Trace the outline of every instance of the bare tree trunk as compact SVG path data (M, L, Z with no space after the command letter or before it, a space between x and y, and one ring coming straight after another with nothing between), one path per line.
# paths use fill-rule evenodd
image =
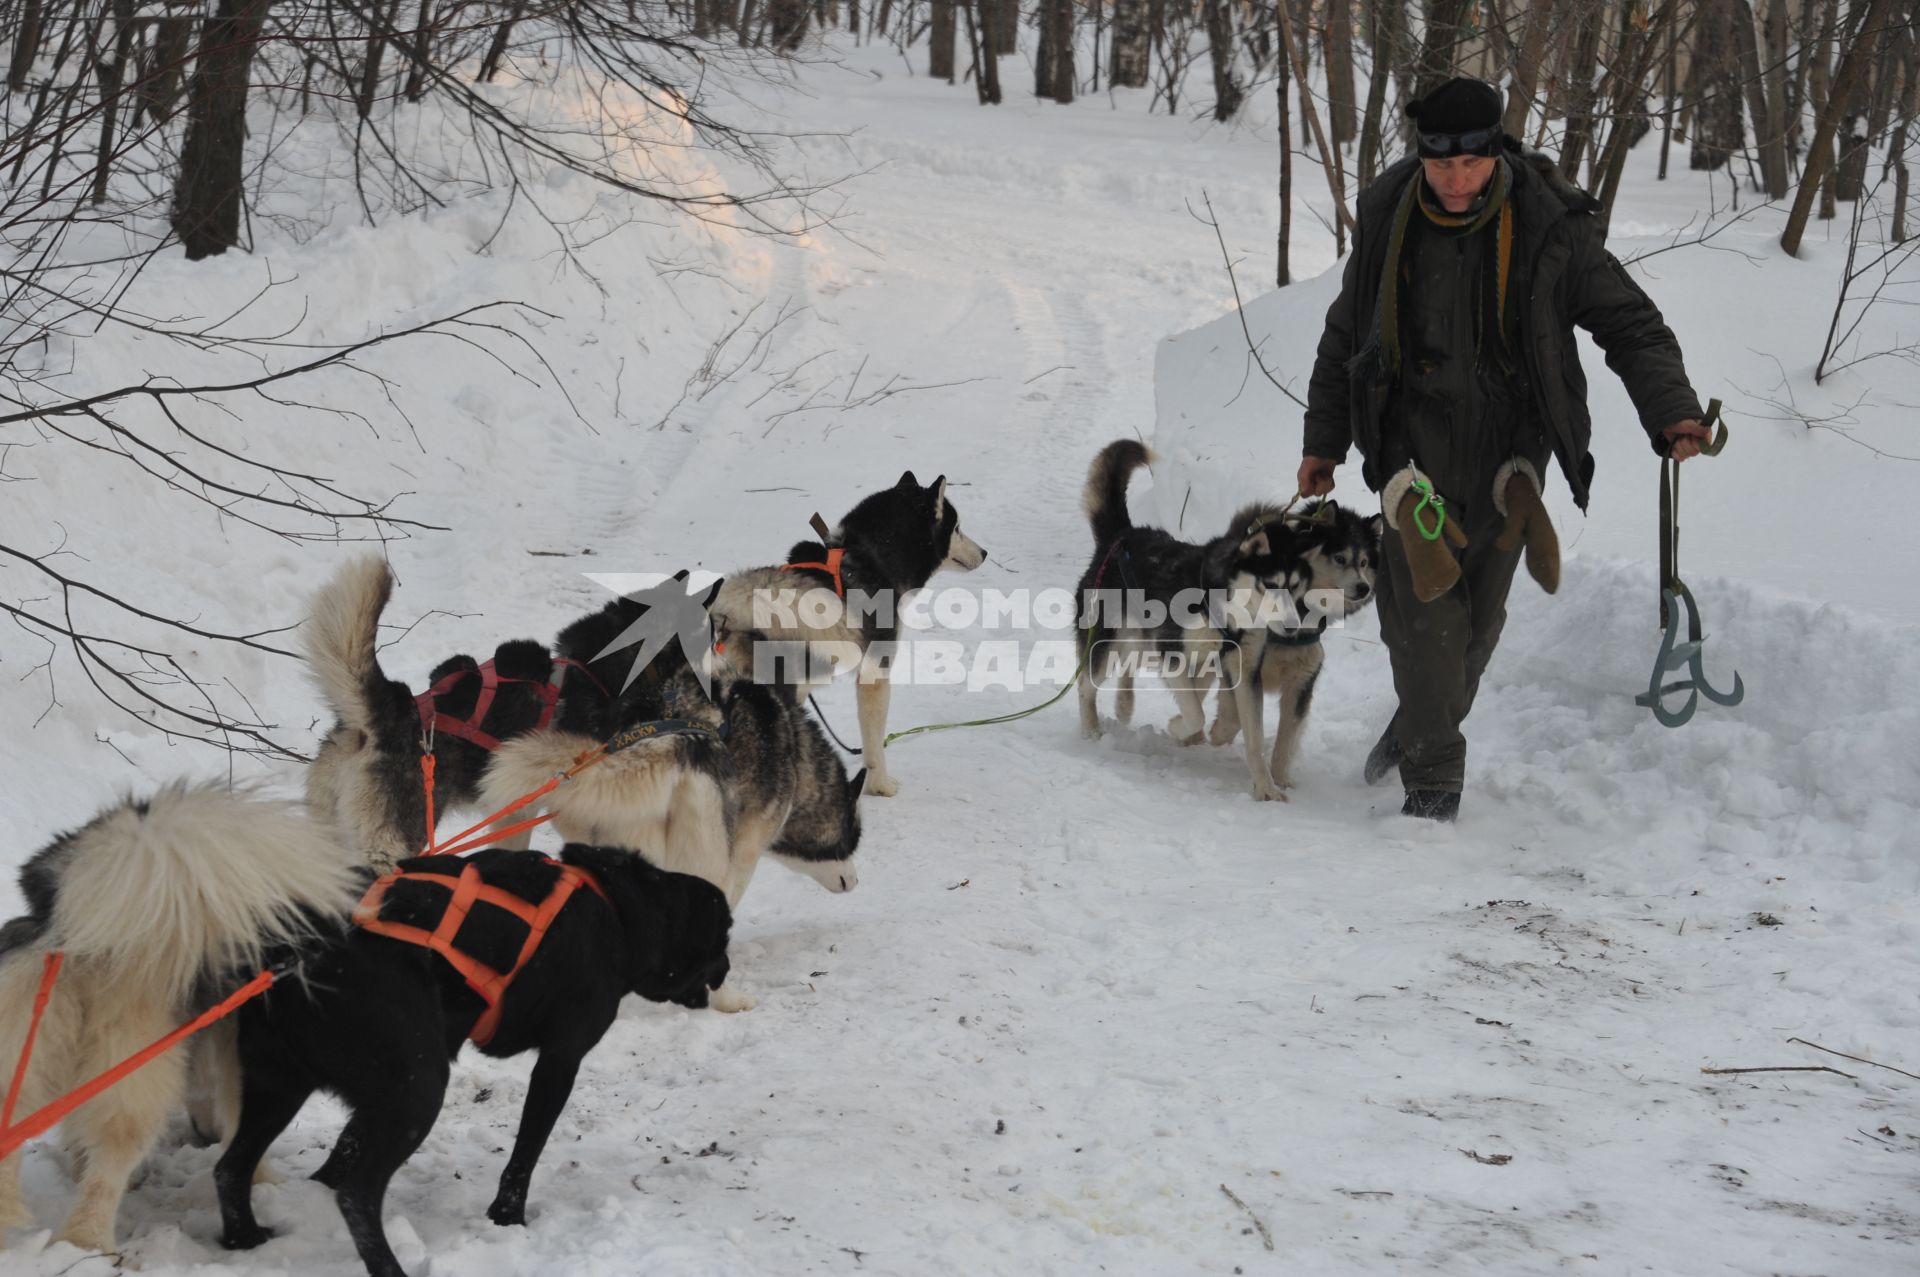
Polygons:
M1328 110L1330 130L1334 144L1340 146L1354 140L1358 133L1353 51L1353 23L1352 0L1328 0L1324 47L1328 84Z
M170 221L190 261L221 253L239 243L246 120L251 65L271 0L218 0L218 7L203 28L195 72L188 91L188 123L182 145Z
M1376 173L1382 145L1382 121L1387 85L1392 76L1396 57L1393 39L1393 27L1385 13L1388 6L1397 6L1402 0L1369 0L1367 7L1372 62L1367 103L1362 125L1358 161L1359 185L1361 190L1370 185ZM1281 72L1283 80L1286 74L1284 57ZM1283 123L1282 138L1284 143L1286 135ZM1284 102L1285 87L1281 91Z
M1527 5L1514 63L1513 76L1503 120L1504 131L1515 138L1524 137L1528 118L1539 83L1541 68L1546 56L1555 0L1537 0Z
M1741 147L1745 135L1738 95L1727 92L1725 68L1731 43L1729 0L1701 0L1695 31L1693 55L1689 69L1687 98L1695 104L1690 140L1690 169L1709 172L1724 166Z
M412 56L405 83L405 96L409 102L417 103L424 97L426 74L430 61L433 27L432 0L420 0L416 27L412 41Z
M1228 0L1204 0L1204 9L1215 92L1214 119L1225 122L1237 112L1244 94L1234 74L1233 63L1236 42L1233 20Z
M1891 236L1894 243L1903 243L1909 238L1908 217L1909 175L1905 157L1908 138L1911 134L1916 107L1920 105L1920 90L1909 63L1899 122L1892 136L1889 153L1889 162L1893 170L1895 185L1895 197ZM1908 42L1907 51L1912 54L1911 34L1904 37Z
M1586 10L1580 17L1574 44L1569 47L1563 69L1566 88L1565 111L1567 120L1559 166L1562 175L1571 181L1577 181L1580 161L1594 130L1595 75L1605 15L1604 5L1598 0L1586 0Z
M1146 0L1115 0L1113 7L1110 82L1114 87L1143 88L1149 83L1151 34Z
M1770 101L1770 81L1776 77L1763 72L1757 41L1754 16L1748 0L1731 0L1732 30L1740 68L1740 79L1745 89L1748 110L1754 125L1763 185L1769 199L1784 198L1788 190L1785 138L1785 103ZM1770 11L1779 11L1786 0L1772 0Z
M1073 43L1074 15L1072 0L1041 0L1039 12L1040 39L1035 61L1036 73L1035 96L1070 105L1074 99L1076 84Z
M1415 90L1416 96L1424 96L1453 74L1458 50L1465 41L1468 17L1473 7L1473 0L1425 0L1426 29L1417 64L1418 76Z
M1277 242L1276 286L1284 287L1291 283L1290 254L1292 185L1292 158L1289 89L1289 59L1284 55L1277 60L1277 86L1279 165L1279 226Z
M506 19L496 27L487 51L483 59L478 78L482 82L491 82L497 73L502 59L511 39L512 31L524 12L526 0L514 0ZM701 10L703 14L711 12L704 3ZM711 27L706 31L695 34L711 34Z
M154 25L153 39L143 56L136 90L143 100L146 112L156 121L164 123L171 119L175 111L185 66L190 57L193 23L191 19L182 17L161 17Z
M20 27L14 45L7 82L8 92L17 93L23 89L35 59L42 36L42 0L25 0Z
M1344 255L1347 232L1352 229L1353 221L1344 193L1344 184L1339 150L1329 145L1311 98L1303 94L1301 99L1303 111L1319 152L1337 216L1336 227L1337 255ZM1304 87L1306 83L1303 51L1296 39L1289 0L1280 0L1278 7L1283 49L1297 81Z
M1832 143L1846 94L1837 92L1829 95L1816 124L1806 166L1781 241L1784 251L1791 256L1797 256L1815 194L1823 186L1832 162ZM1866 0L1864 13L1845 49L1835 80L1842 86L1855 82L1863 72L1863 61L1874 42L1873 36L1886 22L1892 0Z
M995 37L993 47L999 55L1012 55L1018 52L1018 35L1020 19L1020 0L991 0L997 7L994 26Z
M1000 2L996 0L977 0L979 4L979 41L975 47L975 53L979 59L979 101L982 106L1000 106L1000 55L996 51L1000 45L995 23L1000 19Z
M928 53L929 61L929 75L953 83L955 78L955 18L953 0L931 0Z
M132 58L132 44L135 33L133 0L112 0L112 11L114 27L113 50L110 57L97 55L96 72L100 86L100 126L93 184L89 202L95 207L106 202L118 122L123 112L121 93L127 66Z
M1623 34L1618 60L1612 123L1606 147L1595 170L1603 224L1609 224L1627 153L1636 140L1642 114L1637 108L1643 97L1643 87L1654 57L1656 36L1651 27L1636 20L1638 0L1628 0L1623 7ZM1677 21L1670 12L1667 21Z
M1666 47L1663 62L1663 129L1657 178L1662 181L1667 179L1671 145L1674 133L1679 16L1677 10L1670 14L1666 26Z
M369 20L372 25L367 37L361 81L355 95L357 117L364 120L370 117L377 94L386 42L387 33L391 30L401 0L376 0L369 11ZM202 57L205 53L205 35L202 40Z
M799 48L808 30L810 16L805 0L769 0L766 11L769 19L769 36L773 48L784 53L791 53Z
M1833 49L1840 38L1837 0L1823 0L1820 9L1820 23L1811 62L1809 85L1809 99L1816 117L1825 116L1831 95L1831 74ZM1810 151L1816 147L1827 152L1818 158L1825 172L1830 175L1833 168L1832 142L1828 140L1811 142ZM1821 220L1831 220L1836 211L1829 184L1823 191L1819 214ZM1807 169L1811 171L1816 159L1809 153Z

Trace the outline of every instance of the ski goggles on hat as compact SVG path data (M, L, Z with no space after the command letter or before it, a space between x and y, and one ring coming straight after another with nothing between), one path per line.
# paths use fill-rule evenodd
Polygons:
M1501 125L1460 133L1428 132L1422 131L1416 134L1421 157L1437 159L1463 155L1486 156L1496 154L1503 131Z

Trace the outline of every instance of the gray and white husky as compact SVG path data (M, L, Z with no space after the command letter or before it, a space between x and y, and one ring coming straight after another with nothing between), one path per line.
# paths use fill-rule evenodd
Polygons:
M1086 651L1079 682L1082 729L1088 737L1100 734L1097 688L1110 681L1118 685L1115 714L1123 724L1131 717L1134 677L1141 653L1152 653L1179 706L1168 731L1184 744L1198 744L1206 733L1204 697L1219 680L1221 712L1210 739L1224 745L1244 729L1246 760L1255 799L1284 799L1292 760L1323 658L1318 639L1330 619L1372 601L1381 524L1324 501L1293 510L1262 502L1238 510L1225 533L1203 544L1186 542L1161 529L1135 527L1126 510L1126 492L1132 473L1152 460L1147 448L1126 439L1104 447L1092 464L1082 500L1095 540L1094 556L1079 585L1077 605ZM1280 690L1283 710L1270 761L1265 755L1264 692Z
M729 661L746 677L789 684L802 694L848 668L858 669L857 702L867 793L886 797L898 792L898 783L888 770L884 749L892 667L902 606L941 569L974 570L985 560L986 552L960 530L959 512L949 498L944 475L923 487L908 470L893 487L864 498L819 540L795 543L783 564L748 569L728 576L710 612Z

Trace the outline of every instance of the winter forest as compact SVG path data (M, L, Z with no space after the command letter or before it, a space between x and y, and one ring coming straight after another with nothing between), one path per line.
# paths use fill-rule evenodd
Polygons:
M681 572L709 606L758 564L814 569L843 593L841 518L874 493L924 493L944 529L913 638L927 657L877 700L845 675L792 707L857 816L839 859L785 857L730 887L729 1011L629 996L570 1085L519 1222L489 1220L495 1182L540 1091L532 1056L459 1051L442 1102L373 1214L407 1274L1620 1273L1894 1277L1920 1263L1920 558L1901 546L1920 459L1920 191L1920 4L1899 0L205 0L0 0L0 810L12 835L0 866L0 929L0 1086L13 1074L48 939L67 915L38 896L34 855L111 806L184 778L295 810L343 713L315 647L322 587L375 558L391 572L361 685L397 687L403 750L429 742L443 661L555 643L540 734L607 657L554 639L581 618ZM1314 354L1353 252L1360 195L1417 147L1407 107L1457 75L1500 87L1504 131L1593 198L1609 251L1658 308L1730 435L1725 454L1685 462L1676 567L1658 460L1607 350L1580 338L1597 473L1581 508L1556 470L1540 486L1565 558L1552 594L1519 574L1470 717L1460 820L1429 827L1361 769L1399 703L1377 609L1327 630L1305 692L1249 721L1299 738L1283 802L1253 802L1224 684L1196 733L1175 685L1142 675L1134 715L1082 732L1071 619L1049 631L1043 595L1116 569L1087 468L1117 439L1149 447L1117 516L1203 543L1252 502L1293 505ZM353 1105L322 1093L272 1143L251 1200L267 1235L237 1250L214 1170L233 1131L189 1103L214 1046L165 1054L184 1078L130 1164L107 1248L62 1228L102 1158L78 1117L19 1151L21 1214L7 1216L12 1101L0 1123L0 1273L378 1273L321 1172ZM1666 727L1637 702L1667 640L1745 698ZM104 1036L81 954L47 997L43 1052ZM205 966L167 1026L201 1012L253 971ZM1332 499L1368 518L1383 511L1355 456L1340 464ZM1684 575L1705 632L1669 631L1660 587ZM428 842L495 810L432 798ZM160 890L127 936L171 925ZM562 821L530 841L560 855Z

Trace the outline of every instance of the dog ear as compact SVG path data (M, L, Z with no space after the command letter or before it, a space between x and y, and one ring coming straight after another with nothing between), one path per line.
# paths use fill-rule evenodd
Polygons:
M946 477L942 475L935 479L931 486L933 497L933 519L936 524L940 523L944 517L945 511L944 493L947 485Z
M1261 526L1252 530L1243 539L1238 548L1239 555L1252 557L1264 557L1272 552L1267 528Z
M725 578L720 578L713 582L706 592L700 603L703 610L710 609L722 588Z
M850 804L857 803L862 795L867 774L867 769L863 767L847 782L847 799Z
M1384 534L1384 514L1376 514L1366 521L1367 532L1377 548Z
M906 470L895 487L901 489L916 489L920 486L911 470Z

